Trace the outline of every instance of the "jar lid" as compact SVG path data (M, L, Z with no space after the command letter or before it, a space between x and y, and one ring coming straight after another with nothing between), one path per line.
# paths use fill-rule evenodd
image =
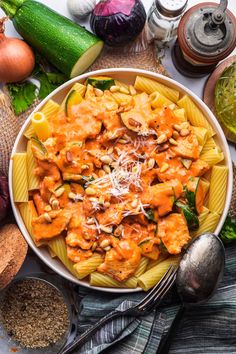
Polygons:
M163 15L167 17L176 17L182 14L184 10L185 10L187 6L188 0L156 0L156 6L159 12Z

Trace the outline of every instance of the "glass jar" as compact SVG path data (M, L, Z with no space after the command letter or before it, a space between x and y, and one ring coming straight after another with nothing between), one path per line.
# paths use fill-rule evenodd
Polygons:
M177 30L179 22L187 6L188 0L154 0L154 1L148 13L148 26L149 30L148 36L149 40L153 39L158 41L164 43L168 42L175 38L177 34Z

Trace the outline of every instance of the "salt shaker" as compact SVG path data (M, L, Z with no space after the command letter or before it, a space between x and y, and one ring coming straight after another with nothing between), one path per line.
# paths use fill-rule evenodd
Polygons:
M154 0L154 1L149 11L148 16L148 21L149 35L148 33L149 40L157 40L157 42L166 43L170 41L177 36L177 30L179 22L187 6L188 0Z

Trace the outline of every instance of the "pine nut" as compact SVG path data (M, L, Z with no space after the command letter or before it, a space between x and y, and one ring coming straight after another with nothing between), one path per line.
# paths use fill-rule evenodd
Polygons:
M178 145L177 141L172 138L170 138L169 141L170 144L174 145Z
M114 149L112 148L114 147L110 147L107 152L108 154L112 154Z
M111 156L105 155L101 157L100 160L104 163L108 165L114 160L110 157Z
M68 195L69 199L75 200L76 198L76 194L72 192L71 191Z
M112 93L120 91L120 87L116 85L114 85L110 87L110 90Z
M101 196L99 198L99 204L102 204L103 206L104 202L104 198L105 197Z
M165 145L161 145L157 147L158 152L162 152L168 149L169 147L169 145L167 144L163 144Z
M110 207L110 202L105 202L104 205L106 208Z
M89 169L89 165L85 164L81 166L81 169L84 170Z
M162 173L166 171L168 171L166 170L170 167L169 166L167 163L163 163L162 167L160 169L161 174Z
M111 173L111 167L110 169L109 165L105 165L104 164L103 169L107 174Z
M52 210L52 207L49 205L47 205L44 209L45 212L48 212Z
M174 131L172 135L174 139L177 139L179 137L179 133L176 131Z
M104 170L99 170L98 174L100 178L104 177L106 174Z
M104 248L104 252L105 250L106 252L110 250L111 248L111 246L108 246Z
M191 132L187 129L181 129L180 134L182 137L188 136L190 133Z
M130 85L129 88L130 94L133 96L137 94L137 92L135 88L133 87L135 86Z
M88 187L85 191L86 194L89 195L95 195L96 193L95 189L91 188L93 187Z
M94 250L97 248L98 244L97 242L94 242L92 246L92 251L96 251Z
M92 197L88 199L90 200L90 201L94 203L98 203L98 198Z
M138 204L138 200L136 199L134 199L131 204L132 209L133 208L136 208Z
M98 178L98 175L97 174L93 172L92 175L93 178L96 179Z
M95 87L94 92L97 97L102 97L104 94L105 93L101 90L97 88L96 89Z
M88 218L86 222L86 224L91 225L95 223L94 218Z
M57 197L63 196L62 195L64 192L65 191L64 187L62 187L58 189L54 192L54 195Z
M112 233L113 229L113 227L109 227L101 225L100 224L100 228L103 232L108 233Z
M121 236L123 231L124 231L124 227L122 224L118 226L114 232L114 235L117 236Z
M100 247L104 248L110 245L110 241L108 239L104 239L100 244Z
M189 129L189 123L188 122L184 122L181 124L181 128L184 129Z
M130 95L128 94L130 93L129 90L124 87L120 87L120 92L126 94Z
M173 127L176 131L180 132L181 128L182 129L181 125L175 124L174 123Z
M161 144L166 142L167 141L167 137L166 134L162 134L158 137L157 142L157 144Z
M127 144L127 140L123 139L120 139L119 138L118 143L123 144Z
M142 126L142 123L141 123L136 120L132 118L129 118L128 121L129 125L133 127L138 128Z
M42 214L44 215L44 218L46 222L51 223L52 221L52 220L49 214L47 213Z
M52 201L52 208L53 210L57 210L59 207L59 201L55 199Z
M153 158L152 158L148 160L148 168L151 169L154 167L155 163L155 159Z

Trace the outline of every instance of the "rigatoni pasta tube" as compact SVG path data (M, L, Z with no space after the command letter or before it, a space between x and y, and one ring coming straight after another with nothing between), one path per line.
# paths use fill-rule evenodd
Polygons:
M134 86L137 90L146 92L146 93L150 94L153 92L157 91L159 92L167 98L172 101L176 103L179 98L179 91L171 88L163 84L156 81L157 80L150 79L146 77L141 76L137 76L135 82Z
M217 225L219 221L220 217L220 215L214 212L209 212L207 216L200 226L198 230L194 234L194 236L199 236L204 233L207 232L214 232Z
M173 102L171 101L163 95L156 91L150 95L150 101L152 108L157 108L165 106L168 106L173 104Z
M213 166L211 176L209 199L208 206L211 212L212 211L218 213L222 213L224 208L225 200L227 189L228 167L226 166Z
M46 118L46 119L50 119L50 117L54 115L59 111L60 105L54 101L50 99L43 107L40 111L43 113Z
M149 262L149 259L146 257L142 257L139 265L137 269L136 268L135 276L138 277L142 275L146 270L147 266Z
M216 144L214 138L210 137L212 138L207 139L207 140L204 145L202 151L202 153L204 153L214 148L216 148Z
M33 125L32 126L32 122L28 127L24 133L24 135L27 139L31 139L31 138L36 136Z
M16 153L13 157L13 193L14 201L17 202L27 202L28 200L28 188L27 167L27 154L25 153Z
M20 203L18 207L22 218L24 222L26 228L28 232L34 241L34 238L32 228L32 219L35 217L37 217L37 212L32 201L28 201L30 202Z
M213 149L212 149L200 154L200 159L208 163L209 166L212 166L224 160L224 154L221 152L216 148L215 148Z
M128 104L132 101L132 97L131 95L118 92L114 92L116 93L112 93L112 95L118 104Z
M37 166L34 155L33 156L32 149L32 141L28 141L27 146L27 165L28 183L28 187L29 191L34 190L39 188L39 184L40 182L39 178L35 175L34 171Z
M206 128L207 129L209 133L209 137L210 137L215 134L215 133L212 127L208 122L204 115L203 114L193 101L191 100L189 96L185 95L177 102L178 106L185 109L187 116L189 120L193 126L202 127Z
M74 265L74 269L76 270L78 279L82 279L84 278L96 270L98 266L102 263L104 259L100 254L96 253L94 253L91 257L85 260L79 262Z
M209 210L207 207L203 207L202 213L198 216L199 221L199 225L200 225L198 230L194 231L193 231L190 233L192 237L196 237L199 233L199 229L201 229L201 227L203 224L203 223L205 220L210 211Z
M138 283L143 289L143 290L147 291L151 288L156 284L158 283L158 282L166 272L171 265L178 265L180 260L179 257L169 257L169 258L160 263L154 267L150 269L139 277L138 278Z
M63 236L59 236L52 239L47 243L50 248L52 251L61 261L68 270L77 277L77 273L73 266L75 264L68 258L67 253L65 239Z
M34 130L38 138L43 141L47 140L50 136L51 138L52 133L50 125L47 119L43 113L41 112L36 112L35 114L34 112L32 119L31 119Z
M208 132L206 128L200 127L194 127L193 125L192 129L197 138L200 145L203 146L205 145L203 144L205 144L208 137Z
M90 285L100 287L106 287L125 288L136 288L137 286L137 279L136 277L132 277L127 280L128 281L123 282L119 282L108 276L100 273L98 272L94 272L90 274Z
M187 116L185 110L186 109L180 108L176 109L173 110L173 115L177 118L183 122L186 122L187 120Z

